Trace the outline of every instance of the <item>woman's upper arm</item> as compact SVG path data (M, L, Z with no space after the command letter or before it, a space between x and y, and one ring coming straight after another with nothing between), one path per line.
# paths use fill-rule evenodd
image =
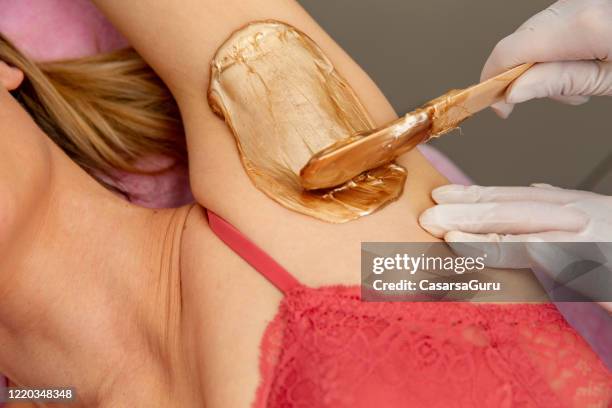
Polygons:
M260 0L256 1L228 0L221 2L210 0L158 0L154 2L138 0L127 2L120 0L93 0L97 5L128 38L131 43L164 80L180 103L191 98L204 101L209 79L210 63L216 51L232 32L255 20L275 19L293 25L311 37L331 59L338 70L354 87L362 101L374 100L366 107L376 123L392 119L395 115L390 105L376 86L351 58L339 47L296 1L278 0Z
M263 0L255 1L227 0L220 3L212 0L159 0L152 2L137 0L126 2L119 0L93 0L99 7L128 38L130 42L161 77L169 87L179 104L187 132L191 175L199 175L190 181L196 197L202 204L212 204L199 200L211 192L211 182L204 183L201 179L207 174L227 169L228 161L235 160L235 144L227 126L212 111L208 105L206 95L209 83L210 65L215 53L232 32L255 20L277 19L294 26L312 38L330 59L340 74L346 79L366 108L374 123L381 124L395 118L396 114L387 100L367 74L337 45L297 2L284 0Z

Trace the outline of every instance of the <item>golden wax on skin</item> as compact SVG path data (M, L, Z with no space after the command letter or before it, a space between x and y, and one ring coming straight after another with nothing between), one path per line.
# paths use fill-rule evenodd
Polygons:
M375 126L351 88L338 74L329 60L310 38L295 28L277 21L264 21L252 23L237 31L220 47L212 61L210 86L208 92L209 104L216 113L223 117L234 134L244 168L255 186L271 198L287 208L328 222L341 223L370 214L399 197L402 192L406 174L404 168L392 163L365 172L343 184L331 189L305 191L300 182L299 171L315 153L336 142Z

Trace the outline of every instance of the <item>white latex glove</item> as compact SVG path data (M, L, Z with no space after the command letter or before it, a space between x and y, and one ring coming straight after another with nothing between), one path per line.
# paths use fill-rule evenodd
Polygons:
M507 117L512 111L514 104L537 98L549 97L567 103L576 105L586 102L590 96L601 95L612 95L612 0L559 0L546 9L527 20L517 31L501 40L495 47L484 66L481 76L481 81L524 62L539 62L511 85L506 94L506 101L494 105L493 109L502 117Z
M443 238L448 242L601 242L612 242L612 197L584 191L562 189L546 184L533 184L529 187L493 187L450 185L443 186L433 190L432 197L437 205L425 211L419 218L422 227L436 237Z
M459 255L482 255L483 249L487 254L485 263L492 267L517 268L531 267L541 280L544 274L557 281L570 265L583 260L592 261L595 266L589 273L608 279L612 278L612 197L582 191L562 189L545 184L535 184L530 187L492 187L449 185L434 189L432 196L437 205L425 211L419 218L421 226L436 237L444 238ZM569 252L560 247L538 244L552 242L584 242L589 244L571 246ZM573 280L574 288L582 293L581 288L588 285L584 278ZM490 244L470 247L469 242ZM601 304L610 310L612 304ZM610 271L608 275L600 275L605 270Z

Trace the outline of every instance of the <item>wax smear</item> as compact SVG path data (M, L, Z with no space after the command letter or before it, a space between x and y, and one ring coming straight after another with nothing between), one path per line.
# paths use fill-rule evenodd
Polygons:
M234 134L244 168L255 186L272 199L291 210L329 222L342 223L370 214L401 196L406 175L405 169L392 163L370 170L339 186L323 190L307 191L302 188L299 176L300 170L316 152L340 140L373 128L374 124L349 85L335 70L330 61L310 38L295 28L276 21L253 22L234 33L218 50L212 62L210 85L208 95L210 105L216 113L222 116Z

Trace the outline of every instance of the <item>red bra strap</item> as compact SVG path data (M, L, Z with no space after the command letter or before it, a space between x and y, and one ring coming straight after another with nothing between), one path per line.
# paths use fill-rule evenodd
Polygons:
M211 229L224 243L262 275L284 293L296 286L300 284L291 274L232 225L210 210L206 210L208 217L208 222Z

